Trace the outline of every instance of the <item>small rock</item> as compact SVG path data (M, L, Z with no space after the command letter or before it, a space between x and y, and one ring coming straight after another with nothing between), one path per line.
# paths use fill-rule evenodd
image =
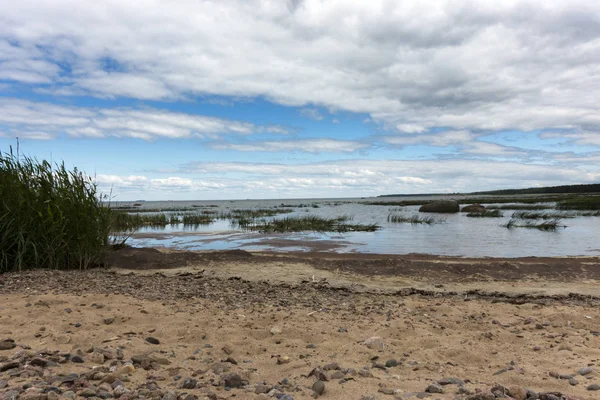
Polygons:
M449 378L444 378L438 381L438 384L443 386L448 385L453 385L451 384L462 386L465 384L464 381L461 380L457 378L451 377Z
M84 363L84 359L80 356L79 355L75 355L70 358L70 360L71 362L76 363Z
M363 377L373 377L373 376L372 372L368 369L364 368L361 368L358 372L359 375Z
M152 337L148 337L144 340L147 342L151 344L157 345L161 343L160 342L157 338Z
M110 317L112 318L107 318L103 319L104 324L109 325L113 323L115 319L115 318Z
M228 355L232 354L233 352L233 350L228 346L226 345L222 347L222 350Z
M444 393L444 391L441 385L435 384L430 384L425 390L426 393L436 393L440 394Z
M394 390L390 388L382 387L377 391L383 394L389 395L393 395L394 394Z
M4 380L0 380L0 389L3 389L7 387L8 385L8 381Z
M282 333L282 329L279 327L275 326L270 329L270 333L273 335L281 334Z
M339 364L337 362L334 362L327 364L322 368L327 371L334 370L339 370L340 368Z
M0 342L0 351L3 350L10 350L15 348L16 346L16 344L13 339L5 339L1 341Z
M577 374L584 376L590 374L594 371L592 367L585 367L577 371Z
M318 347L314 344L308 344L306 347L306 348L311 349L315 349Z
M245 386L247 382L243 380L239 374L235 373L228 373L222 377L222 381L225 387L236 388L241 388Z
M386 361L385 366L389 368L398 366L399 363L398 362L396 359L390 359Z
M103 354L98 352L93 352L88 355L88 360L92 362L93 363L99 364L103 364L105 360L105 358Z
M181 385L181 388L186 389L195 389L197 385L197 380L192 378L185 378Z
M596 391L600 390L600 385L596 384L592 384L586 387L588 388L585 388L589 391Z
M330 379L341 379L345 377L345 374L341 371L335 371L335 372L331 374Z
M367 346L370 349L374 350L383 351L385 347L385 343L381 337L374 336L367 339L362 343Z
M312 390L320 396L321 395L325 392L325 386L324 382L320 380L316 380L313 384L312 386Z

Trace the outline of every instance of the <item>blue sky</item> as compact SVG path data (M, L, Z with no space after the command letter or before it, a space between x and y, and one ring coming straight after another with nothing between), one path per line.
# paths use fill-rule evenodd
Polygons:
M590 0L485 2L458 1L422 2L307 0L271 1L183 1L167 5L157 0L140 3L69 1L65 0L0 2L4 11L0 17L0 151L6 151L19 140L22 153L74 165L94 176L102 191L111 191L117 200L275 198L372 196L389 193L453 192L596 182L600 181L600 115L597 104L600 79L600 4Z

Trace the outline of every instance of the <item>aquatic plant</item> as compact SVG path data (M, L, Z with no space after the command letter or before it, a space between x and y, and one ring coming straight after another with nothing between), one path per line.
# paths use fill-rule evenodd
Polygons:
M213 216L201 213L196 214L183 214L181 217L181 222L185 225L208 225L214 222Z
M466 214L467 217L476 218L499 218L503 217L503 213L499 210L486 210L482 212L473 212Z
M557 204L557 208L563 210L600 210L600 196L585 196L583 197L577 197L568 199L561 201Z
M0 272L37 268L60 269L84 269L101 262L108 246L111 217L111 211L105 206L93 180L77 169L68 170L63 163L55 164L20 155L11 148L8 153L0 153Z
M297 217L286 217L281 219L263 220L253 222L245 226L246 229L263 232L276 232L280 233L291 232L346 232L365 231L370 232L378 230L380 227L376 224L353 224L345 223L347 216L335 218L327 218L311 215Z
M553 220L564 218L572 218L575 216L571 214L552 212L543 212L521 211L513 213L511 217L515 219L527 219L532 220L536 219Z
M508 223L503 226L509 229L516 228L525 228L536 229L544 231L555 231L561 227L566 228L566 226L560 224L562 220L558 219L546 221L540 223L536 223L531 221L528 221L523 224L519 224L517 219L510 219Z
M505 205L490 205L485 208L491 210L495 209L500 210L538 210L555 209L554 205L534 204L509 204Z
M414 225L417 224L426 224L428 225L444 223L446 222L446 218L437 218L433 216L427 216L423 217L418 215L414 215L409 217L403 215L395 214L389 214L387 220L388 222L395 223L410 223Z

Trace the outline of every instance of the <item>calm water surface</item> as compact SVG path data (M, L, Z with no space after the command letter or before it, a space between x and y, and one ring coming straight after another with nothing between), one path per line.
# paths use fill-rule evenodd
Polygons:
M293 212L280 215L274 218L302 215L314 215L326 217L353 216L353 223L378 223L381 227L380 231L323 234L311 233L264 234L234 229L227 220L218 220L213 224L192 229L179 225L162 228L145 228L132 238L130 244L137 246L159 246L192 250L217 250L230 249L292 251L326 251L397 254L418 253L472 257L585 256L600 256L600 217L578 217L561 220L567 227L551 232L520 228L508 229L501 226L509 220L513 210L503 210L504 218L468 218L465 213L453 214L419 214L437 216L447 219L445 223L434 225L419 225L388 223L387 218L391 212L409 217L418 214L418 206L401 207L364 205L359 203L376 199L303 199L299 200L275 200L143 202L141 208L182 208L196 206L195 210L229 211L233 209L268 208L284 205L294 205ZM377 201L400 201L412 198L377 198ZM312 208L313 203L319 208Z

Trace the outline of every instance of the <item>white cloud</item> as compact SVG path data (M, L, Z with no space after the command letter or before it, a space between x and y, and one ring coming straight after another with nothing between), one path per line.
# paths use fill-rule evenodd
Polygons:
M591 183L600 179L600 169L576 169L569 165L536 165L513 162L492 162L476 160L414 161L380 160L347 160L340 161L309 163L291 165L267 163L194 163L183 166L177 174L166 178L125 177L121 183L116 177L98 179L104 189L112 188L114 193L131 193L134 188L141 194L163 198L168 191L177 190L180 197L193 199L210 198L271 198L325 196L372 196L388 193L461 192L495 189L542 186L575 183Z
M258 133L287 134L286 127L274 125L259 126L246 122L172 112L150 108L139 109L121 108L116 109L75 107L25 101L14 99L0 98L0 129L4 128L5 132L10 132L10 136L16 136L34 139L49 139L64 134L76 137L90 137L95 138L110 137L130 137L148 140L159 138L191 138L195 137L215 139L228 134L241 135L245 136Z
M295 151L311 153L351 153L369 147L369 145L355 141L349 141L329 139L301 139L299 140L273 141L254 142L246 144L223 143L213 144L212 148L223 150L231 150L249 152L291 152Z
M306 118L319 121L324 119L324 117L319 111L319 110L312 108L301 108L299 111L300 115Z
M99 96L127 96L140 99L169 99L208 94L239 97L261 97L283 104L303 107L309 105L369 114L375 120L408 133L421 133L432 127L447 127L455 130L573 128L588 130L600 127L596 93L600 90L599 2L590 0L559 0L548 2L529 0L482 2L443 0L433 4L419 0L392 2L384 0L329 1L311 0L284 2L245 0L162 3L157 0L124 3L120 1L88 2L21 0L17 2L0 0L0 78L34 85L46 84L42 89L66 93L89 93Z
M586 131L588 132L569 132L565 133L549 132L543 133L539 136L543 139L553 139L557 138L561 139L565 139L574 143L575 144L585 146L600 146L600 131L594 132Z

